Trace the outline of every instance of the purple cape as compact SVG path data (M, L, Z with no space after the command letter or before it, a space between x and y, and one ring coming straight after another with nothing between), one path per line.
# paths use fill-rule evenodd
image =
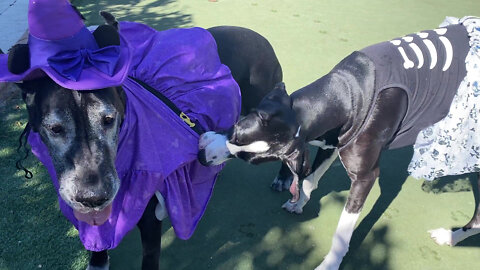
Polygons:
M126 93L127 99L125 118L120 131L116 168L121 181L121 187L114 201L110 218L100 226L92 226L76 219L71 208L59 197L60 209L78 230L81 241L87 250L98 251L115 248L126 234L137 224L148 202L156 191L160 191L165 200L169 217L177 237L184 239L190 238L205 210L212 193L213 187L221 166L204 167L197 161L198 143L199 136L162 102L131 79L127 79L122 85ZM219 130L226 129L233 125L239 117L241 102L240 91L228 68L220 63L215 41L208 31L200 28L176 29L159 32L143 24L122 22L120 26L121 34L128 41L133 53L133 58L129 75L140 79L159 91L173 102L194 121L199 124L206 130ZM32 151L47 168L58 194L58 180L47 149L37 133L30 133L29 140Z

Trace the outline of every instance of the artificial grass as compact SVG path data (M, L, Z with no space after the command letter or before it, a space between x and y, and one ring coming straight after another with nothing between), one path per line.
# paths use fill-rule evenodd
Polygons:
M158 29L195 26L234 25L249 27L267 37L275 49L283 68L286 85L290 92L319 78L352 51L374 43L437 26L445 16L480 15L480 2L439 0L421 1L384 1L252 0L211 2L207 0L187 1L73 0L86 17L88 25L102 23L98 10L111 10L119 19L145 22ZM328 252L333 234L348 193L349 181L340 163L336 161L325 176L301 215L292 215L279 208L289 197L289 193L275 193L268 186L275 176L279 163L255 166L236 160L230 162L222 172L207 210L193 237L187 241L176 239L170 226L166 223L163 231L161 269L313 269ZM368 199L351 243L351 251L342 264L342 269L393 269L468 269L478 265L480 237L474 237L456 248L438 246L428 237L427 230L440 227L461 226L469 221L476 205L471 191L447 190L437 183L421 190L424 182L406 177L406 167L412 152L409 148L386 152L381 161L381 174ZM14 100L10 106L0 108L0 173L3 177L0 187L0 269L33 269L41 266L46 269L85 269L87 257L75 233L59 212L54 191L43 168L31 159L29 165L36 173L34 180L24 180L14 167L16 140L25 121L24 108L16 109L21 100ZM141 248L138 230L134 229L111 254L111 269L138 269L141 261ZM456 177L457 187L469 187L465 177Z

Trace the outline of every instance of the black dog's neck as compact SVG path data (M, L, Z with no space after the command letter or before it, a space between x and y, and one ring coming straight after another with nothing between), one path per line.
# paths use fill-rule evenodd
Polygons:
M351 129L350 116L352 109L352 99L348 85L335 74L327 74L327 75L293 93L292 98L293 103L292 107L297 116L297 120L301 127L301 132L304 134L306 141L311 141L319 138L323 135L330 131L334 131L339 134L333 134L337 137L346 130Z
M374 96L375 86L375 68L374 64L367 56L360 52L354 52L341 61L331 72L312 83L300 89L292 94L293 109L297 115L297 120L303 130L306 141L321 139L324 135L333 136L338 139L336 146L340 146L345 144L355 136L362 126L367 116L369 109L374 101L371 97Z

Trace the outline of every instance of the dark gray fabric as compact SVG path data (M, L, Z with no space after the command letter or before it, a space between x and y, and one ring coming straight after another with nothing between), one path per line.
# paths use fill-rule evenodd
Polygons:
M465 27L461 25L453 25L443 28L438 33L432 30L410 35L390 41L377 44L359 50L375 63L375 94L370 96L375 100L379 92L387 88L396 87L403 89L408 94L408 109L396 136L390 144L388 148L392 149L414 144L418 133L423 129L443 119L448 113L451 103L460 83L466 75L465 58L469 49L469 41ZM448 58L448 42L453 49L451 64ZM404 66L405 61L400 48L413 64ZM436 65L431 68L432 60L435 64L435 59L431 55L432 51L437 55ZM428 49L428 43L433 44L435 50ZM446 63L450 63L449 68L446 67ZM421 50L421 57L417 56ZM413 50L417 47L417 53Z

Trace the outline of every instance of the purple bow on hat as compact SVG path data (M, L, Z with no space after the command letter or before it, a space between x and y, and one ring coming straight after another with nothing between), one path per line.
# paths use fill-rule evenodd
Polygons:
M115 68L118 61L119 60L120 50L119 46L109 46L95 50L84 49L65 51L60 52L55 55L48 58L47 60L49 64L53 69L66 78L75 81L77 81L84 69L92 66L104 73L110 76L114 75Z

